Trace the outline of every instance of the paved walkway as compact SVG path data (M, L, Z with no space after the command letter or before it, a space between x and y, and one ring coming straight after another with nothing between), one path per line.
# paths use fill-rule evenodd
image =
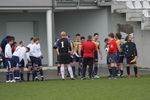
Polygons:
M60 77L56 75L57 71L57 67L43 67L44 71L44 76L46 80L53 79L60 79ZM99 67L99 73L101 77L105 77L109 75L107 67L103 66L104 67ZM143 68L139 68L139 71L140 75L150 75L150 69ZM5 77L6 69L0 69L0 82L4 82L5 81ZM26 73L27 69L25 69L24 75L25 81L26 79L26 78L27 74L26 76L27 72ZM133 72L133 68L131 68L131 72L132 76L134 73ZM124 75L126 75L126 70L124 70Z

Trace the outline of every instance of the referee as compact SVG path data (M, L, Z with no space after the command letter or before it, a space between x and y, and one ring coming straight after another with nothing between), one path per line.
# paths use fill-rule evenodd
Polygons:
M95 44L96 43L92 42L92 37L90 34L87 38L87 41L83 42L81 49L84 53L83 56L83 71L81 80L85 80L86 79L85 74L86 76L86 70L88 64L89 66L89 78L92 79L93 66L94 58L94 53L97 49Z

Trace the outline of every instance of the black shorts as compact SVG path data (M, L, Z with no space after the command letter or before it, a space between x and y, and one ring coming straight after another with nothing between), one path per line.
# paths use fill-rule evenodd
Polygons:
M12 67L19 67L19 61L20 63L19 58L20 57L15 56L12 56L11 63Z
M94 62L98 62L98 51L95 51L94 54Z
M94 58L89 57L87 58L83 58L83 66L86 65L93 66L94 60Z
M123 63L124 57L124 53L122 52L118 52L117 55L117 63Z
M32 63L34 67L42 66L42 62L41 58L37 58L32 56L30 58Z
M109 60L109 56L107 54L107 64L110 64Z
M108 54L108 62L109 64L116 63L117 63L117 53L110 53L112 54Z
M5 60L4 61L6 62L4 62L6 67L8 69L13 68L12 63L10 58L5 58Z
M59 56L59 63L62 64L70 64L70 54L68 53L60 53Z
M21 68L25 66L24 60L22 59L19 63L19 67Z
M127 63L128 64L136 64L136 62L132 63L129 63L136 57L134 56L129 56L131 57L126 57Z

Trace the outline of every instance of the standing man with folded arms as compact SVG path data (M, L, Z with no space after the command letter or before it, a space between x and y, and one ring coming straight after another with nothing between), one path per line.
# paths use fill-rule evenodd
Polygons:
M96 43L92 42L92 37L90 34L87 38L87 41L83 42L81 49L84 53L83 56L83 71L81 80L85 80L86 78L85 74L86 76L86 70L88 64L89 66L89 78L92 79L93 77L92 78L93 67L94 57L94 53L97 49L95 44Z

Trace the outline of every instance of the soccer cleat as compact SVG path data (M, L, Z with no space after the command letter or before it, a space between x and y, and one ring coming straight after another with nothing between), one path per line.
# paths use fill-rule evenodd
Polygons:
M130 75L126 76L129 78L132 76Z
M138 74L136 74L135 77L138 78L141 76Z
M86 78L84 77L82 77L81 80L86 80Z
M10 83L10 80L7 80L6 83Z
M94 76L95 79L99 79L100 77L97 75Z
M62 80L64 81L66 79L63 78Z
M44 81L44 77L42 75L41 77L41 81Z
M12 80L9 82L14 83L16 82L16 80Z

